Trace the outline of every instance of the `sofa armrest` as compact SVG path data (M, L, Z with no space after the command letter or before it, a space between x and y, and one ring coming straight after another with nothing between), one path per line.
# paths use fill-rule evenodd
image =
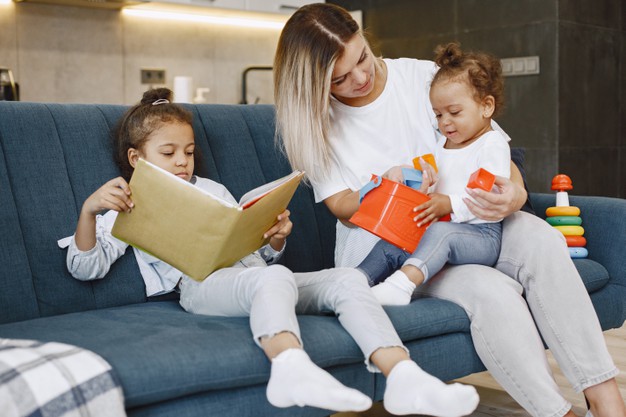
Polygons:
M601 264L608 270L610 277L610 284L626 287L626 257L623 252L626 247L626 199L594 196L583 196L569 195L569 201L571 206L579 207L581 211L582 225L585 231L584 236L587 240L587 247L589 254L589 258ZM531 200L536 213L540 217L545 218L546 208L555 205L556 199L555 194L531 193Z

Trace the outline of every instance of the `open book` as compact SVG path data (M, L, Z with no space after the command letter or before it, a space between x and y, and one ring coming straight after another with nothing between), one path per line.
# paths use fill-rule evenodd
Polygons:
M129 213L119 212L112 230L113 236L166 262L196 280L201 281L218 268L227 267L266 244L269 239L264 239L262 235L277 222L277 216L285 210L303 176L302 172L296 171L284 177L254 189L244 195L238 205L211 194L140 158L129 183L135 208Z

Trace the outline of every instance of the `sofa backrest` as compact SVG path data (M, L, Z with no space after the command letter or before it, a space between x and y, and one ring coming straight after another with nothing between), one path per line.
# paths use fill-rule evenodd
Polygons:
M0 258L0 324L43 316L136 303L145 301L145 289L131 250L115 263L105 279L86 283L75 280L66 272L65 251L58 248L56 240L73 234L83 201L106 181L120 174L112 157L111 130L127 107L115 105L26 103L22 102L0 102ZM203 161L196 173L223 183L237 199L246 191L290 172L289 164L274 144L274 108L267 105L187 105L194 115L194 130ZM315 204L311 189L301 185L290 205L294 228L282 263L297 272L332 267L334 247L334 220L323 204Z

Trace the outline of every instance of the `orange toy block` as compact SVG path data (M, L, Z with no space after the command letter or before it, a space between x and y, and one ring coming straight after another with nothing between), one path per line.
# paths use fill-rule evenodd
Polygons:
M469 179L467 186L469 188L478 188L490 192L493 187L495 183L495 175L486 170L482 168L480 168L472 174Z
M439 172L435 161L434 155L429 153L430 154L425 154L415 158L412 160L414 168L418 170L423 170L419 161L420 157L421 158L426 162L432 166L434 168L435 172Z

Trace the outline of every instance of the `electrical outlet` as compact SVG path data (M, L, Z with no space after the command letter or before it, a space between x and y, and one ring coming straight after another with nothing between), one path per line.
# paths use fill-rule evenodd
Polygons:
M165 69L141 69L141 84L165 84Z

